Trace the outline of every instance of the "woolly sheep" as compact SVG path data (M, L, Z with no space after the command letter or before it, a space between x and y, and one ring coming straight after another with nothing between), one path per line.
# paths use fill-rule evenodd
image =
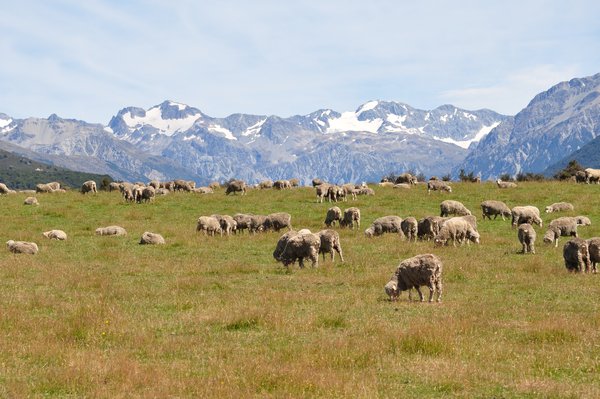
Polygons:
M403 219L401 223L401 228L404 235L408 241L416 241L417 239L418 228L418 224L417 220L413 217L408 217Z
M328 209L325 220L324 222L327 227L330 227L336 223L334 222L340 222L342 218L342 212L340 208L336 206L335 206Z
M392 279L384 286L384 290L390 301L397 301L399 296L398 285L397 281L393 279Z
M536 238L536 233L534 229L531 224L525 223L518 226L518 237L519 241L522 245L522 253L524 254L528 252L535 254L535 246L534 246Z
M205 235L209 235L214 236L216 232L222 236L223 232L220 225L219 220L214 217L210 216L200 216L197 221L196 231L202 231Z
M227 215L214 214L210 216L213 217L218 220L222 231L226 233L226 235L230 235L232 232L235 233L237 229L237 223L234 219L234 218L228 215Z
M305 234L301 234L291 235L287 240L278 260L282 262L286 268L297 260L298 260L300 268L304 268L304 258L308 258L312 263L312 267L318 267L318 256L320 248L320 237L316 234L309 233Z
M437 302L442 301L442 272L443 266L441 260L436 256L432 254L422 254L403 260L398 267L392 276L391 281L386 284L386 291L392 300L398 297L402 291L409 291L409 300L411 300L410 291L414 287L419 295L420 301L425 300L420 289L421 286L426 286L430 289L429 302L433 301L434 292L437 291ZM394 293L394 286L393 281L396 286Z
M228 195L232 193L236 194L237 192L241 192L241 195L246 195L246 184L244 181L240 180L232 180L227 186L225 194Z
M140 240L139 244L144 245L160 245L165 244L165 240L161 234L149 232L144 232Z
M574 238L564 244L563 251L563 256L567 270L573 272L589 272L590 268L590 259L587 241L580 238Z
M254 234L258 232L262 232L264 229L264 224L267 216L263 215L250 215L249 228L249 232Z
M557 212L566 211L570 211L574 210L574 206L570 203L564 202L560 202L558 203L554 203L548 206L546 206L545 211L547 213Z
M96 229L95 232L96 235L105 236L116 236L127 235L127 234L126 230L122 227L114 225L113 226L101 227Z
M438 216L428 216L418 221L417 237L423 240L423 239L428 240L432 239L439 233L441 226L446 219Z
M333 201L337 203L339 199L340 200L346 201L346 194L345 190L341 187L336 185L332 185L328 187L327 196L329 202Z
M232 216L237 225L236 228L236 233L238 232L242 233L244 231L242 230L250 229L251 219L251 215L243 214L239 213Z
M291 230L292 229L291 222L291 216L289 213L281 212L276 212L278 213L273 213L266 216L263 225L263 231L273 230L277 232L286 227Z
M375 191L371 188L367 187L363 187L363 188L358 189L356 193L358 195L375 195Z
M505 203L501 201L493 200L487 200L481 203L482 213L482 218L484 219L487 217L490 221L493 214L495 220L499 214L501 216L503 221L506 220L505 217L509 217L512 215L511 211Z
M27 197L24 201L24 205L39 205L39 203L36 197Z
M167 195L171 192L168 189L164 188L158 188L155 192L156 195L160 195L165 196L163 195Z
M327 196L329 189L330 185L326 183L322 183L314 187L316 191L317 202L322 203L325 196Z
M190 182L182 179L177 179L173 181L173 190L175 191L179 191L192 192L194 188ZM194 185L195 187L195 182Z
M48 231L42 233L43 236L49 239L60 240L67 240L67 235L64 231L54 229L56 230L52 230Z
M259 188L262 189L268 189L273 188L274 183L273 182L272 180L264 180L259 183Z
M544 242L549 244L554 242L556 247L558 247L559 236L570 236L577 237L577 223L575 218L569 217L561 217L551 221L545 234L543 238Z
M405 183L406 184L413 184L413 185L417 184L417 178L411 174L409 173L401 173L396 179L394 183L397 184Z
M581 171L577 171L575 175L575 181L578 183L586 183L586 174L585 172L580 170Z
M147 186L152 187L156 190L158 190L160 187L160 182L157 180L151 180L147 185Z
M289 239L293 236L297 235L298 233L297 231L293 230L289 230L289 231L282 235L279 239L276 245L276 247L273 253L273 256L276 261L281 261L281 256Z
M576 221L578 225L588 226L591 225L591 221L588 217L579 215L581 216L575 216Z
M597 269L596 265L600 262L600 237L594 237L586 240L588 247L589 256L592 268L592 272L596 273Z
M517 184L513 182L505 182L499 179L496 181L498 188L504 189L509 188L516 188L517 186Z
M110 182L108 188L109 186L109 192L115 191L119 191L120 189L120 184L116 182Z
M55 189L51 185L43 183L39 183L41 184L36 184L36 193L51 193L55 191ZM57 187L60 188L60 187L61 186Z
M360 228L360 219L361 217L359 208L355 207L352 207L344 210L344 215L340 223L340 227L348 227L354 229L355 224L357 228Z
M401 226L402 220L399 216L390 215L377 218L372 224L365 232L368 237L377 236L381 235L385 233L397 233L404 237Z
M411 185L407 183L398 183L391 186L395 189L410 189L411 187Z
M84 182L81 187L80 192L83 194L85 194L89 192L93 193L97 193L97 189L95 181L91 180Z
M349 194L353 200L356 200L358 190L355 186L355 185L351 183L346 183L348 184L343 184L341 187L344 192L344 196L343 197L346 201Z
M300 181L298 178L292 178L290 179L289 180L289 181L292 187L299 187Z
M312 182L313 187L316 187L324 183L325 182L318 178L314 178L313 177Z
M444 200L440 205L441 217L446 217L450 215L454 215L461 216L471 215L471 213L461 202L453 200Z
M466 220L458 217L448 219L444 222L437 236L433 239L436 246L447 245L451 238L454 246L456 246L457 241L462 245L465 239L468 243L471 241L477 244L479 244L480 235L474 227Z
M597 183L595 184L600 184L600 169L598 169L588 168L584 170L586 177L586 183L589 184L593 182Z
M16 254L22 253L23 254L28 254L35 255L38 251L38 247L36 243L32 242L18 241L10 240L5 243L9 251Z
M543 223L540 217L540 212L538 208L534 206L518 206L512 208L511 213L512 219L511 223L513 228L520 224L525 223L534 223L542 227Z
M214 192L214 190L210 187L206 186L202 186L194 189L194 192L200 194L213 194Z
M287 180L278 180L274 182L272 187L279 190L286 189L291 189L291 183Z
M340 240L339 234L334 230L328 229L318 231L320 232L316 233L320 239L320 246L319 253L323 253L323 261L325 258L325 254L330 252L332 263L334 260L334 251L338 253L342 262L344 262Z
M12 190L7 187L4 183L0 183L0 195L5 194L9 194Z
M452 193L452 189L446 182L442 181L430 180L432 181L428 181L427 186L428 195L432 191L445 191L449 193Z
M395 184L391 182L385 181L386 182L381 182L377 184L381 187L394 187Z
M150 202L154 200L156 193L156 191L153 186L147 186L142 189L141 197L140 198L138 202L144 201L145 202Z

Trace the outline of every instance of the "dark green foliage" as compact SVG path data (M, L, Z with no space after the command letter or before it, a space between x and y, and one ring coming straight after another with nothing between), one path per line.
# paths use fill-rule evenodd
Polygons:
M499 175L499 179L503 181L514 181L513 177L507 173L506 173Z
M545 180L545 176L543 174L539 173L534 173L528 172L526 173L521 173L517 174L516 179L516 180L520 182L525 181L543 181Z
M571 160L565 168L557 172L554 176L555 179L562 180L567 180L571 178L573 176L575 176L578 171L583 171L584 169L579 163L577 160Z
M442 180L445 181L451 181L451 174L447 173L449 174L447 174L443 176L442 175Z

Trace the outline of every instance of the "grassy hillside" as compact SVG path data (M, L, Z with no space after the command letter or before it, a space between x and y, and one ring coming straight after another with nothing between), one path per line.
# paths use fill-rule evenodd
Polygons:
M458 199L479 216L479 203L487 199L503 200L510 206L532 204L541 207L560 200L574 203L575 213L543 215L545 225L555 216L587 214L594 224L579 229L582 237L600 236L600 186L547 182L521 184L516 190L498 190L494 184L454 184L453 194L427 193L424 186L405 191L375 187L377 195L343 203L340 207L358 206L362 213L361 231L340 230L345 263L320 262L319 269L294 267L289 273L271 257L279 233L210 238L194 233L199 215L249 213L290 212L294 228L320 229L330 203L316 204L312 188L302 188L290 191L250 191L246 197L176 193L156 199L153 204L124 204L117 193L38 195L40 207L23 206L24 195L1 196L0 242L10 239L36 241L41 251L35 256L5 254L0 269L0 397L314 397L537 398L600 397L600 276L567 274L562 258L563 237L558 249L542 244L543 229L538 229L537 255L523 255L509 220L479 221L482 245L435 248L431 242L408 243L390 235L367 240L362 231L377 217L390 214L420 217L438 213L441 199ZM388 302L382 288L402 259L432 251L444 261L444 296L442 304L408 302L406 292L396 304ZM130 233L124 237L96 237L95 228L113 224L123 225ZM161 232L168 244L158 247L137 245L143 231ZM53 228L63 229L70 235L67 242L45 241L40 232Z
M0 150L0 181L12 189L35 189L36 184L54 181L60 182L63 186L79 188L84 181L91 180L95 180L99 188L103 180L109 182L113 179L107 175L101 175L74 171L34 161L16 154Z

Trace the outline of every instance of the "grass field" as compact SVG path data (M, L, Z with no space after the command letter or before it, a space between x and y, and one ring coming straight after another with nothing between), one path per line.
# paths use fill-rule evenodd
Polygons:
M75 193L39 195L40 207L23 206L24 194L0 197L0 240L36 241L41 249L36 256L4 254L0 263L0 397L124 397L202 397L447 398L600 398L600 275L567 274L562 258L563 236L557 249L541 242L545 229L538 229L537 255L519 255L521 247L509 221L479 221L481 246L434 248L431 242L408 243L390 235L367 240L362 232L375 218L391 214L417 217L439 214L439 203L444 199L460 200L479 217L481 201L494 198L513 206L531 204L543 208L553 202L568 201L575 205L575 212L543 215L545 225L556 216L588 215L593 225L578 229L581 237L600 236L600 187L557 182L523 183L514 190L498 190L494 184L454 184L453 194L427 193L423 185L407 191L375 187L376 195L341 204L341 208L357 205L362 211L361 231L339 230L346 263L323 261L318 269L293 267L289 273L271 257L280 233L207 238L194 232L198 216L216 214L290 212L294 227L319 231L330 203L316 204L312 187L285 191L250 191L247 196L203 195L176 193L142 205L124 204L116 192L85 196ZM400 261L420 253L436 253L444 263L444 295L442 304L408 302L405 292L397 303L389 303L382 289ZM96 227L119 224L130 233L124 237L95 237ZM160 232L168 242L165 246L138 246L143 231ZM70 236L67 242L46 241L40 233L53 228L62 229Z

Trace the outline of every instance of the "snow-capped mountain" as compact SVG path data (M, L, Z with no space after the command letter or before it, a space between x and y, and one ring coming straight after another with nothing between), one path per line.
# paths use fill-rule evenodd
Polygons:
M528 106L516 115L513 120L505 121L489 133L469 154L455 170L463 169L479 174L485 179L505 173L512 175L522 172L539 173L600 135L600 73L589 77L573 79L567 82L561 82L548 90L535 96Z

